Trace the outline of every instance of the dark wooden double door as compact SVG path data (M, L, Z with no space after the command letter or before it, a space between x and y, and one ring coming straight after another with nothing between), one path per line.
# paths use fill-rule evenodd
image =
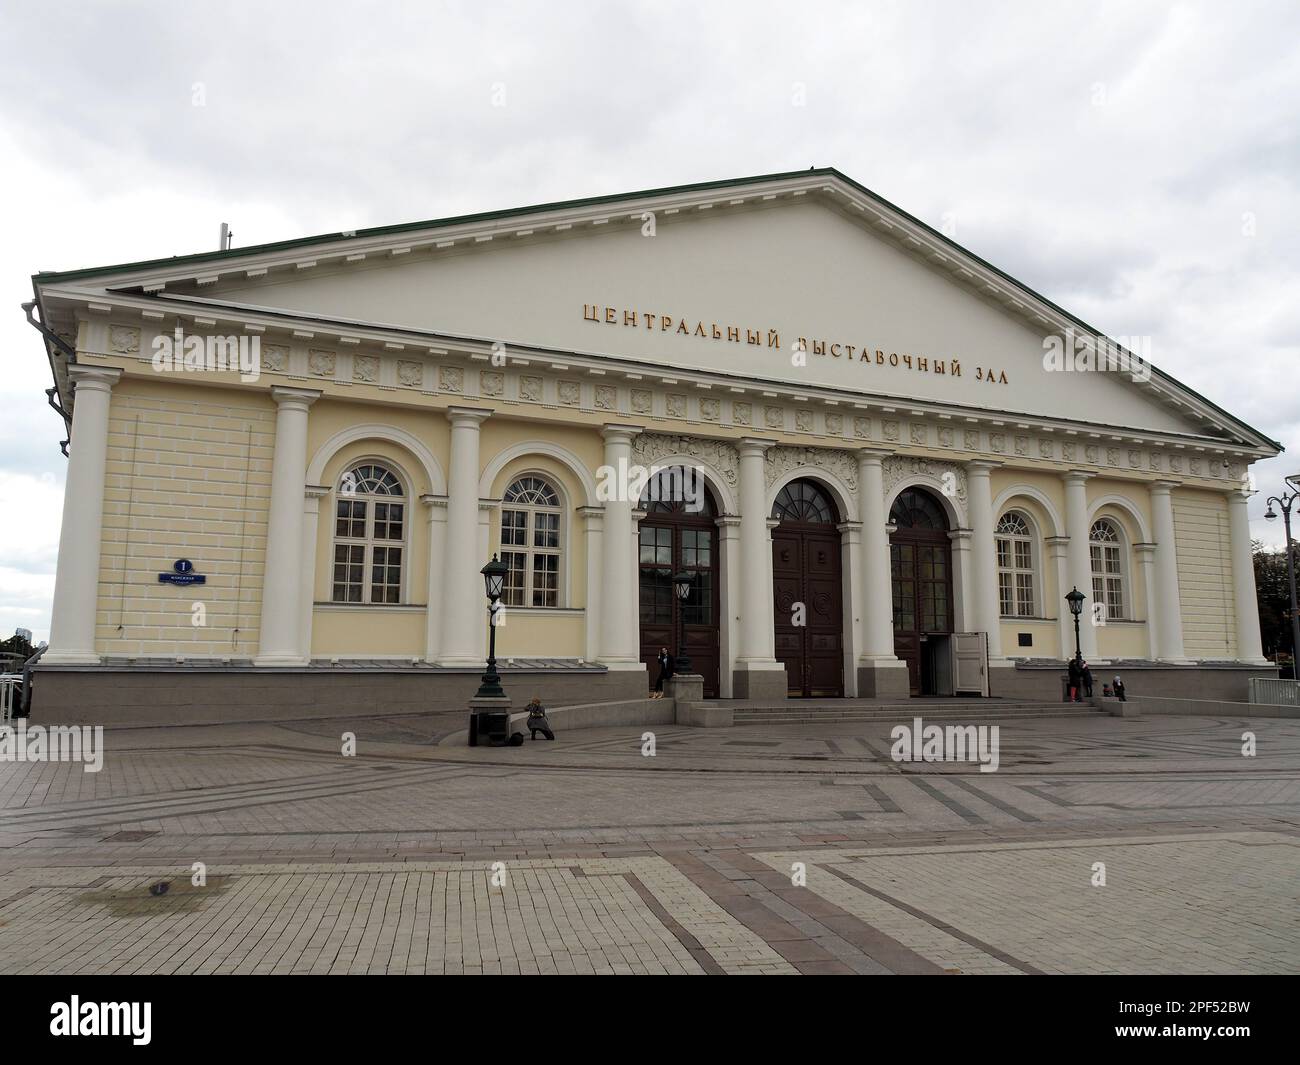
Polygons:
M841 553L840 536L833 525L784 522L773 530L773 560L775 656L786 668L788 694L793 697L839 697L843 695L843 623Z
M716 698L719 694L719 569L718 536L711 499L699 513L691 513L680 505L659 503L651 505L639 528L639 585L640 653L652 687L659 674L658 656L663 646L676 658L679 651L679 639L684 639L693 672L702 676L705 697ZM673 574L684 570L692 575L691 595L683 602L674 595Z
M936 499L922 489L909 489L900 494L891 511L891 521L896 527L890 540L895 655L908 665L911 695L933 694L935 690L935 656L941 644L946 650L947 642L934 639L953 632L951 543L948 535L946 515Z

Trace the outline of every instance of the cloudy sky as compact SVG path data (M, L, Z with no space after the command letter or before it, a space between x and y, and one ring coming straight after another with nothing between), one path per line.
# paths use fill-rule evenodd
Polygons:
M951 224L958 241L1110 335L1151 336L1154 363L1287 446L1289 454L1255 467L1259 486L1274 491L1300 458L1300 5L1285 2L1117 3L673 3L240 3L208 5L0 0L0 189L8 206L0 246L0 487L9 509L0 531L0 635L20 625L46 639L63 490L62 425L42 396L50 381L41 343L19 311L37 269L67 269L209 250L229 220L238 246L331 231L743 175L834 166L935 227ZM1255 536L1276 542L1259 496L1251 503Z

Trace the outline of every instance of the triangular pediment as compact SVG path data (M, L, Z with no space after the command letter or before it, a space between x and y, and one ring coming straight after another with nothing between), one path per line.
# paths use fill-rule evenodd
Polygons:
M663 372L713 373L754 388L813 388L914 403L1202 437L1238 438L1257 446L1264 438L1148 365L1135 374L1064 368L1055 337L1092 332L1037 295L834 172L814 172L612 198L256 248L188 261L123 267L117 275L50 275L50 281L146 294L165 302L201 301L219 307L481 340L515 350L536 349L599 357Z

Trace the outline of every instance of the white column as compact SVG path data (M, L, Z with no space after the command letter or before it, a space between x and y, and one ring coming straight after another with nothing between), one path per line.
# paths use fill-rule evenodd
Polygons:
M1067 535L1045 537L1045 544L1055 577L1055 591L1054 608L1058 623L1058 657L1067 658L1073 654L1073 627L1072 616L1063 597L1071 586L1068 576L1068 547L1070 539ZM1048 600L1044 605L1044 612L1050 614L1054 604ZM1045 601L1049 593L1045 581L1043 594Z
M587 663L597 662L600 653L601 599L602 550L604 510L601 506L583 506L576 509L582 520L586 562L585 623L584 657Z
M772 441L746 438L739 441L739 490L741 574L741 627L738 666L743 669L780 668L775 659L772 580L772 550L767 508L764 456Z
M277 406L277 413L263 583L259 651L254 664L265 666L302 664L301 601L302 564L299 556L303 546L304 484L307 456L308 409L322 393L314 390L273 386L270 393Z
M974 615L977 631L987 632L988 657L991 661L1002 658L1000 614L990 472L1000 464L986 461L971 461L966 464L969 498L969 513L972 532L972 574L971 589L974 601Z
M330 486L307 485L305 489L303 518L300 585L299 589L300 607L299 631L300 641L299 654L304 661L310 661L314 601L320 504L321 499L329 496L331 490Z
M1236 623L1236 660L1256 664L1266 663L1262 650L1250 532L1247 512L1248 494L1240 489L1234 489L1227 494Z
M447 513L444 555L442 599L443 623L439 664L447 666L474 667L484 662L479 650L486 630L487 605L480 571L489 559L480 557L479 510L478 486L480 475L479 442L481 424L491 412L472 408L451 407L446 413L451 425Z
M842 642L842 666L845 696L851 698L858 697L858 666L862 651L863 618L856 590L864 586L862 550L862 521L843 521L835 526L841 535L841 565L842 581L841 598L843 605Z
M66 371L74 386L72 431L64 497L49 647L42 660L46 664L96 664L101 660L95 650L95 635L111 390L122 375L120 369L73 364Z
M602 588L600 660L610 670L634 670L645 669L640 661L638 632L634 623L637 598L637 562L634 537L635 529L632 512L635 501L629 498L626 489L605 502L602 560ZM610 424L601 429L604 442L604 465L619 474L618 483L626 487L622 472L631 469L631 447L633 438L641 431L639 427Z
M448 498L444 496L426 494L419 497L426 510L428 541L428 577L427 581L425 661L432 664L438 661L441 652L442 620L444 609L443 583L445 575L445 544Z
M1157 601L1154 560L1157 545L1153 543L1136 543L1134 549L1142 589L1144 594L1147 635L1147 657L1154 660L1157 656L1157 649L1159 645L1159 619L1156 607Z
M1158 648L1156 657L1163 661L1183 663L1191 661L1184 656L1176 549L1176 537L1173 514L1171 490L1176 484L1170 481L1155 481L1150 486L1153 528L1156 543L1155 566L1156 603L1149 613L1158 615Z
M957 631L965 632L978 631L978 620L971 591L971 546L973 534L970 529L961 528L948 531L952 551L953 601L953 613ZM891 534L897 527L891 523L888 527Z
M862 577L860 588L863 641L861 660L864 665L880 662L900 662L894 652L892 580L887 509L885 505L882 462L891 452L861 448L858 452L859 504L862 521Z
M719 693L721 698L733 698L733 671L736 667L742 611L741 602L742 589L740 547L740 521L737 515L725 515L715 520L719 533L720 668Z
M1074 587L1087 597L1080 621L1080 646L1083 657L1088 660L1096 659L1098 655L1096 629L1092 621L1093 593L1089 547L1089 521L1086 482L1091 475L1081 471L1069 471L1063 475L1066 510L1065 521L1069 541L1067 551L1067 586L1059 595L1058 609L1069 611L1064 596ZM1061 655L1067 658L1074 656L1073 633L1070 638Z

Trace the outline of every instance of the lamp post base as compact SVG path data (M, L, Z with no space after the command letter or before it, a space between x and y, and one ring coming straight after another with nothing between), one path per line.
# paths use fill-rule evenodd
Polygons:
M502 745L509 740L511 701L509 697L504 696L484 698L476 696L469 701L469 746L492 745Z

